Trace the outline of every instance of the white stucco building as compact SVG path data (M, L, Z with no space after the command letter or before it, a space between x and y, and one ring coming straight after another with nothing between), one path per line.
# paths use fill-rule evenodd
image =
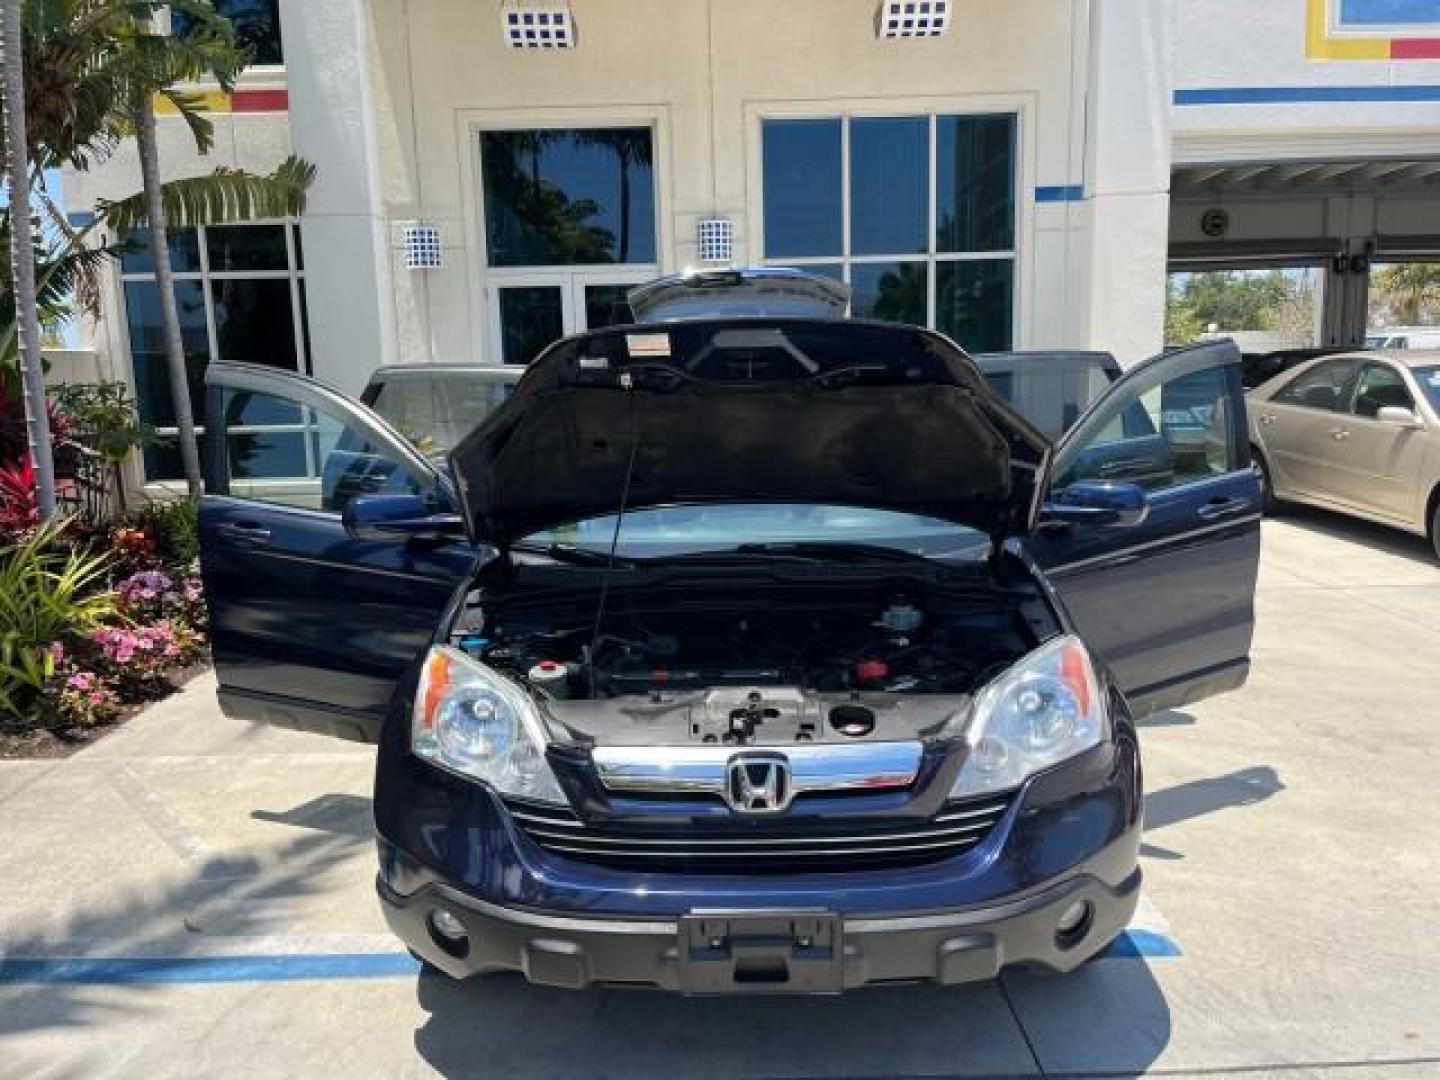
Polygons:
M355 392L378 364L398 362L525 362L548 339L618 318L624 287L685 266L757 263L809 266L851 282L856 312L935 325L971 349L1101 347L1130 364L1162 347L1167 273L1207 267L1282 267L1313 276L1317 301L1312 343L1360 341L1371 263L1440 253L1440 0L656 0L220 0L275 63L254 67L231 99L216 96L218 150L197 160L175 120L162 133L166 168L176 175L224 164L268 171L293 149L320 168L303 220L179 236L175 247L190 346L197 367L213 356L293 367ZM167 419L152 292L143 254L129 257L92 338L104 369L133 380L154 421ZM99 171L66 179L72 210L139 186L134 161L124 153ZM898 25L928 17L944 26L938 36L887 37L891 8ZM409 241L437 238L440 266L414 270ZM526 29L562 34L567 47L523 47ZM150 455L151 480L174 470L162 451ZM721 247L701 251L702 222Z

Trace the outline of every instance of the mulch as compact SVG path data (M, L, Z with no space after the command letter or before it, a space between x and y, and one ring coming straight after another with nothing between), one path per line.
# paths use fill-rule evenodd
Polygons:
M92 744L123 725L150 705L169 696L209 669L209 663L199 663L186 668L177 669L169 674L170 691L163 696L144 703L127 707L115 720L107 724L59 729L42 729L11 732L0 725L0 760L65 758Z

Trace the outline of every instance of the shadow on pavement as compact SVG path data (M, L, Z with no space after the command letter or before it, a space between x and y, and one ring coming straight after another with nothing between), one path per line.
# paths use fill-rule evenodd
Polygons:
M1152 728L1192 726L1197 723L1196 718L1189 713L1172 709L1153 714L1142 718L1136 721L1136 727L1141 729Z
M527 985L518 975L500 975L457 983L441 975L425 974L417 983L419 1003L429 1016L414 1037L418 1053L445 1076L491 1075L513 1077L580 1076L642 1078L766 1076L891 1077L901 1075L1032 1077L1068 1064L1074 1055L1126 1072L1143 1070L1169 1042L1170 1010L1144 959L1104 959L1068 976L1006 973L1003 981L956 987L884 987L855 991L841 998L687 998L648 989L566 991Z
M1426 537L1340 513L1298 504L1285 504L1278 518L1290 525L1332 539L1361 546L1411 560L1432 567L1437 565L1434 550Z
M1174 824L1221 810L1250 806L1264 801L1285 790L1285 786L1274 769L1268 766L1255 766L1220 776L1189 782L1145 795L1144 820L1146 841L1141 846L1141 856L1170 861L1181 859L1183 855L1149 842L1152 833Z
M373 839L374 823L371 799L351 794L328 793L283 812L263 810L252 811L250 817L255 820L304 828L366 840Z
M216 954L206 947L206 938L285 932L285 913L297 898L340 887L330 872L355 859L357 845L371 840L342 834L314 833L264 851L264 862L219 855L199 863L185 882L149 895L116 895L102 907L76 911L61 923L30 927L14 922L5 925L4 957L49 959L62 956L131 957L172 957ZM7 983L0 979L0 1043L8 1035L100 1024L123 1024L144 1018L151 1011L146 986L136 985L121 997L89 984L58 981ZM0 1054L0 1075L5 1072Z

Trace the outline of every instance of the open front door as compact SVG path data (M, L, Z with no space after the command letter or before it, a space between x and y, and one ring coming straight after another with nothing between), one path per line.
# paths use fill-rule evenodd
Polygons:
M1080 480L1136 483L1148 494L1149 512L1140 525L1070 524L1041 520L1029 544L1087 642L1107 661L1139 715L1176 707L1240 686L1247 676L1254 620L1253 599L1259 559L1260 489L1249 459L1240 353L1228 340L1179 350L1148 361L1112 385L1056 447L1045 497L1048 502L1064 501L1066 489Z
M200 511L202 563L220 702L226 714L365 741L377 740L399 678L429 644L441 614L476 559L465 537L356 539L347 534L341 515L359 495L417 495L436 514L453 506L449 483L402 437L366 408L304 376L251 365L212 364L207 372L206 429L207 492Z

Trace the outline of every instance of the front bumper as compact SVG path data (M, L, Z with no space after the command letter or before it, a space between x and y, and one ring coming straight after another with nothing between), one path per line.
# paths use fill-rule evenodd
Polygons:
M581 919L517 910L484 902L435 882L406 897L393 892L381 879L377 885L388 925L413 951L435 967L458 979L491 971L519 971L534 983L577 989L593 985L650 985L674 991L709 993L777 993L834 992L876 983L921 982L952 984L993 978L1007 965L1026 963L1064 972L1079 966L1109 944L1125 928L1138 902L1141 874L1138 868L1115 888L1084 872L1030 896L989 907L936 914L837 919L833 978L810 979L804 953L787 940L770 942L760 980L747 978L735 964L742 945L716 939L703 962L694 962L684 920ZM437 936L429 923L433 912L443 908L465 927L464 949ZM1061 920L1078 903L1086 905L1083 923L1069 934L1061 930Z
M1127 721L1116 739L1026 782L985 840L959 855L921 866L784 873L641 871L594 865L536 846L489 788L432 768L410 754L399 736L379 749L375 802L382 908L393 930L417 955L454 977L504 970L523 972L532 982L569 987L603 984L653 985L690 993L829 993L873 983L927 981L950 983L991 978L1008 964L1035 964L1061 972L1073 969L1105 948L1124 928L1138 903L1142 796L1138 745ZM447 944L432 930L431 915L442 906L464 927L464 948ZM744 953L767 973L757 982L727 976L727 957ZM1080 901L1087 906L1081 933L1061 934L1062 915ZM698 919L719 921L701 929L719 948L695 948Z

